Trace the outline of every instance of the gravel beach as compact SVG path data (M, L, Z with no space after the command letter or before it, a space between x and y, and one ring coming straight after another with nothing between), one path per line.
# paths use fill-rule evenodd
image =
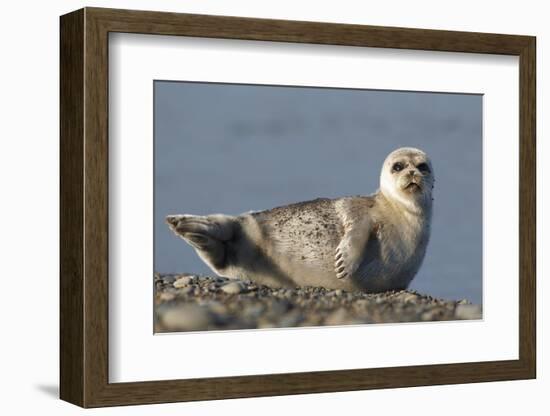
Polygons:
M481 306L472 304L466 300L451 301L438 299L409 290L372 294L312 287L284 288L276 289L246 281L188 274L158 274L154 275L155 293L155 332L164 332L297 327L406 322L481 319L482 315Z

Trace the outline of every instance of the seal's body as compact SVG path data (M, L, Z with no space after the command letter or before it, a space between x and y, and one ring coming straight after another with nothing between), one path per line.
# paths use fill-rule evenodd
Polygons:
M382 169L380 190L373 195L330 199L319 199L237 216L215 215L204 216L174 215L167 217L167 222L172 230L194 247L201 258L219 275L231 278L249 279L271 286L320 286L328 288L374 292L405 289L420 268L429 239L432 202L433 173L430 161L424 153L416 149L402 148L391 153L387 158Z

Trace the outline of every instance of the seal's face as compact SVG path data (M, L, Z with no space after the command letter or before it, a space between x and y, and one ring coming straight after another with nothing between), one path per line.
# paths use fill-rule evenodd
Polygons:
M433 170L431 162L427 155L420 150L412 148L400 148L390 154L386 159L383 166L381 174L381 191L388 197L399 201L408 205L425 205L431 203L431 195L434 182Z

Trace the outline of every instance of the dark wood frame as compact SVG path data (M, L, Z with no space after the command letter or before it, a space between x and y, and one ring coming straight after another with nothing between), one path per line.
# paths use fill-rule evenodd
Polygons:
M536 96L535 83L536 41L534 37L522 36L367 26L124 10L85 8L60 17L60 58L61 74L60 107L61 152L60 279L60 397L64 400L85 407L137 404L342 391L536 378L535 288L536 238L535 116ZM108 36L109 32L117 32L358 46L512 55L519 56L520 68L520 177L519 360L281 374L125 383L108 383Z

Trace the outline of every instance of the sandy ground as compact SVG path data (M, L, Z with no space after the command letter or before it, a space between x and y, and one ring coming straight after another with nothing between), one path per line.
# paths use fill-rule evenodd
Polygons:
M481 307L464 300L451 301L438 299L412 291L389 292L374 294L333 290L317 287L300 287L292 289L275 289L248 281L232 280L216 277L185 274L155 274L155 332L218 330L307 326L361 324L477 319L481 319Z

